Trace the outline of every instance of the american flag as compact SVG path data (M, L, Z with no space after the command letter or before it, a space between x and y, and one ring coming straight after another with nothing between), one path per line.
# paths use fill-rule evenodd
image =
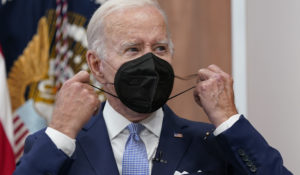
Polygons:
M22 120L19 116L20 115L14 115L13 117L14 135L14 145L13 150L15 155L16 163L19 160L22 155L24 148L24 146L25 140L29 133L29 131L28 129Z
M5 58L6 71L1 72L0 75L7 84L10 93L6 92L6 95L10 96L10 102L5 102L5 104L10 104L12 111L9 117L4 117L10 121L10 125L3 124L5 129L9 127L9 140L14 156L16 163L23 154L25 140L27 136L47 126L47 124L51 119L56 92L54 86L58 86L81 70L89 70L85 60L85 54L87 50L86 31L86 26L90 18L94 12L104 0L45 0L41 1L31 0L22 1L12 0L0 0L0 19L1 23L0 32L0 40ZM2 175L1 168L4 164L0 160L0 174ZM91 77L91 82L94 84L96 80ZM4 86L0 82L0 90ZM0 115L2 110L0 103Z
M179 138L183 138L183 134L181 133L174 133L174 137Z
M0 90L0 174L3 175L11 175L15 167L15 159L13 153L14 141L13 126L11 110L8 88L7 85L6 80L5 61L2 52L1 45L0 48L0 85L1 83Z

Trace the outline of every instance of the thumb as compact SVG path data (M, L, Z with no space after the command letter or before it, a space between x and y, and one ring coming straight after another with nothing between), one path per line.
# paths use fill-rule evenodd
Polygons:
M90 76L88 72L86 71L81 71L76 74L74 74L76 75L69 80L79 82L85 83L89 83L90 79Z

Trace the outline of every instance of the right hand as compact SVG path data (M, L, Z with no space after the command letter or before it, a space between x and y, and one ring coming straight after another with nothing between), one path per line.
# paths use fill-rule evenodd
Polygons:
M206 68L200 69L198 73L198 81L196 87L194 91L194 97L196 102L203 108L212 124L213 124L217 127L227 120L232 116L238 113L234 101L233 80L231 76L215 65L211 65Z
M59 92L56 101L53 113L51 123L50 121L49 127L57 130L74 139L83 126L91 117L95 112L97 112L100 106L100 102L97 95L94 90L89 84L89 73L85 71L81 71L73 77L65 82Z

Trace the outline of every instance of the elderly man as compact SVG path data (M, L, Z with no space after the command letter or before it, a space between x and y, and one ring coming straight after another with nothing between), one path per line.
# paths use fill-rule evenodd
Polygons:
M28 137L25 148L25 153L18 165L15 174L45 174L96 175L119 174L125 175L172 174L195 174L236 175L250 174L269 175L282 175L291 174L283 165L282 159L279 153L268 145L262 137L243 116L238 114L234 103L233 84L232 78L215 65L199 70L198 75L198 80L194 94L195 100L205 111L209 119L213 125L189 121L176 116L165 104L169 97L173 87L174 73L171 66L173 50L165 15L158 5L150 0L110 0L98 9L93 16L87 29L89 49L86 56L90 69L95 78L103 85L103 89L107 94L107 101L101 105L94 90L89 84L89 73L81 71L63 85L58 95L52 119L49 127Z

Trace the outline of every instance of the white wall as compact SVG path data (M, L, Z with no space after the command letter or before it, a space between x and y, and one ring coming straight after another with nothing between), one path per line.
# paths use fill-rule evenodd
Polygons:
M246 13L245 25L246 38L243 44L246 48L244 54L246 54L246 82L242 83L247 87L242 87L246 92L246 99L237 97L240 101L246 100L244 108L246 109L248 118L251 122L261 133L271 145L279 150L283 157L285 166L295 174L300 174L300 0L247 0L245 6L245 15ZM239 77L238 71L234 71L234 77ZM234 25L235 21L233 19L233 33L234 31ZM238 47L233 45L233 51ZM244 96L244 94L235 94L238 96ZM232 0L233 5L234 3L239 0ZM242 22L237 25L244 25ZM234 60L239 58L232 58Z
M236 103L239 112L247 116L247 77L246 44L246 0L231 0L231 10L232 32L232 69L232 73L234 80L235 103Z

